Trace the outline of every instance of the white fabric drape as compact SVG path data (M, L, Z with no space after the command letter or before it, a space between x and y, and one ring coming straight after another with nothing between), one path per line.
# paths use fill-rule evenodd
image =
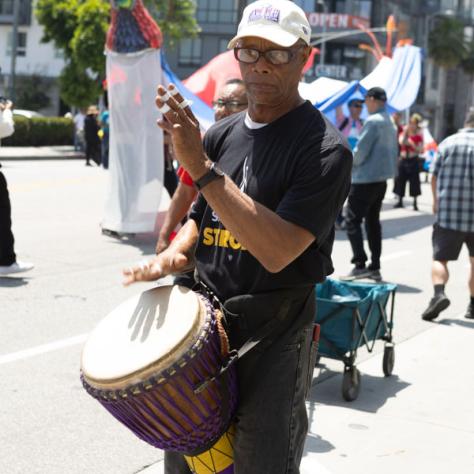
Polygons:
M153 231L160 202L163 183L163 135L156 122L160 115L155 105L156 87L162 80L162 74L159 50L148 50L137 54L125 55L107 52L107 77L110 117L109 186L102 228L124 233L141 233Z

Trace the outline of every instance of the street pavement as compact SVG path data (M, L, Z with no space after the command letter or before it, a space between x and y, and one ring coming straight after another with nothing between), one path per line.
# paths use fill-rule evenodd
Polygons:
M80 352L87 335L100 320L126 298L154 284L142 284L127 288L121 287L121 268L153 254L156 236L149 234L119 240L101 235L100 226L107 187L107 172L77 160L44 161L2 160L12 199L14 229L18 258L35 262L36 269L20 276L0 279L0 400L0 473L92 473L102 474L161 473L163 468L162 453L135 438L82 389L79 379ZM467 253L451 265L451 279L446 290L453 303L434 324L425 322L419 317L431 296L430 271L432 214L428 184L424 184L419 213L409 209L394 209L389 191L382 214L385 235L382 268L384 280L399 284L396 300L394 331L396 360L393 377L383 377L382 368L383 342L377 342L371 355L364 349L358 354L357 365L362 374L359 398L351 403L343 401L341 394L342 363L323 358L315 372L308 408L311 424L302 465L303 473L337 474L350 471L357 474L415 472L468 474L474 472L474 415L471 401L474 390L474 371L471 360L473 323L460 317L467 305ZM344 233L338 231L334 248L335 277L350 270L350 248ZM160 219L166 207L166 195L161 206Z
M0 147L0 161L15 160L53 160L76 159L84 159L84 152L76 151L73 146L53 146L31 147L4 147Z

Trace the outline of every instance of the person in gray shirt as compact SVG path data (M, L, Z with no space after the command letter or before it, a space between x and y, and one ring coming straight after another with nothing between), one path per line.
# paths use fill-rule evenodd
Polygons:
M346 229L353 253L352 262L354 266L350 273L341 279L350 280L365 278L370 278L376 281L381 281L380 266L380 260L382 248L382 230L380 220L380 213L387 186L386 180L392 178L396 175L398 152L398 144L397 133L386 107L387 96L385 90L379 87L373 87L366 92L365 101L369 115L365 122L354 151L354 158L351 187L348 199L346 219ZM368 243L371 254L371 265L365 266L368 258L364 248L363 237L361 225L364 220Z

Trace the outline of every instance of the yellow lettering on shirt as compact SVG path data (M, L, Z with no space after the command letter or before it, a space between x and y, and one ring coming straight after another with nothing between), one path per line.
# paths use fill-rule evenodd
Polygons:
M241 244L238 243L232 235L231 235L229 239L230 246L235 250L239 250L241 248Z
M220 234L219 242L219 246L224 248L228 248L228 242L231 235L229 231L225 229L223 229Z
M209 246L213 245L214 240L213 237L213 231L214 229L209 228L205 228L203 234L203 244Z
M214 246L224 248L231 248L234 250L246 250L232 235L227 229L214 228L206 227L203 231L203 237L202 244L208 246Z

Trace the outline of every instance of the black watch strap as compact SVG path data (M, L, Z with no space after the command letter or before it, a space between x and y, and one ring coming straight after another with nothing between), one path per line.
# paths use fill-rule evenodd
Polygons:
M199 179L193 182L199 191L203 189L207 185L218 178L222 178L226 175L224 173L218 166L214 161L210 167L209 171L203 176Z

